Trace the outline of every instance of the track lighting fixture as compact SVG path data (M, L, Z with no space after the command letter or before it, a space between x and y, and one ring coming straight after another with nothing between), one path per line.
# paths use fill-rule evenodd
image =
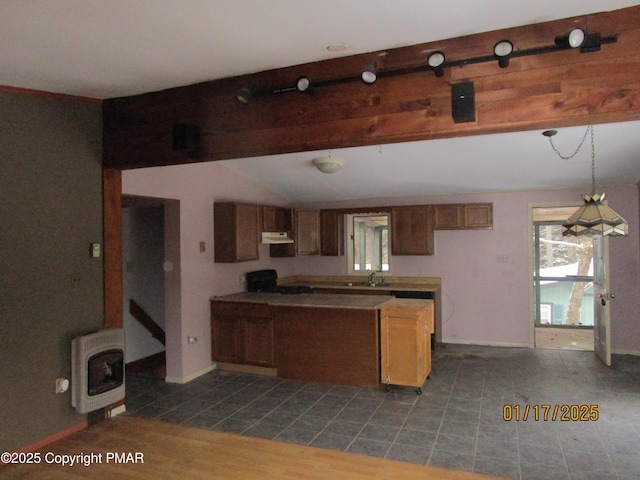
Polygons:
M241 103L245 105L249 103L249 99L253 96L251 90L247 87L246 87L239 90L236 95L236 99Z
M585 39L585 32L579 28L575 28L555 37L555 43L558 47L565 48L575 48L579 47L584 43Z
M377 79L377 69L376 60L371 60L373 61L369 62L361 74L361 78L364 83L369 84L374 84Z
M296 83L296 89L300 92L308 93L309 94L313 93L313 87L311 82L309 78L304 76L298 79Z
M590 34L586 35L583 43L580 48L581 53L588 53L593 52L600 51L602 43L605 43L605 38L604 40L598 32L594 34Z
M495 45L493 50L494 54L498 61L500 68L506 68L509 64L509 58L513 51L513 45L510 41L506 40L502 40Z
M428 56L427 63L430 69L433 70L436 76L440 77L444 75L444 71L445 55L439 51L435 51Z
M437 77L443 77L445 68L456 67L462 67L473 64L497 61L500 68L507 68L511 58L555 52L570 49L580 49L581 53L599 51L602 45L617 42L617 36L602 37L599 33L588 34L580 28L574 28L555 37L554 44L519 50L515 50L512 42L506 39L500 41L495 44L492 54L483 56L463 59L447 60L443 51L433 51L429 53L426 62L422 61L416 65L382 69L378 72L377 57L371 60L361 74L343 76L312 83L308 77L304 76L298 78L295 85L290 85L263 91L253 91L248 87L242 88L236 95L236 100L243 104L249 103L250 98L267 94L278 94L293 91L304 92L310 94L317 88L357 81L361 81L367 84L375 83L379 75L393 76L410 74L432 70ZM387 52L383 52L377 56L384 56Z

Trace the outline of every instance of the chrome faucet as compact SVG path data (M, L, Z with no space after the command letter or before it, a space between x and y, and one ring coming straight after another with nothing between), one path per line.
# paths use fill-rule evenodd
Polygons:
M378 273L382 273L382 270L378 266L378 270L374 270L369 273L368 278L368 284L371 286L375 285L374 278L377 272ZM381 277L381 281L378 283L384 283L385 279L385 278L382 274Z

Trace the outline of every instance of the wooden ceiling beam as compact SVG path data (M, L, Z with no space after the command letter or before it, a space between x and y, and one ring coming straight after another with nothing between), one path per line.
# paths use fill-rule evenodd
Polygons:
M121 98L103 101L104 135L104 166L118 169L177 164L325 149L614 122L640 119L640 5L624 9L376 52L339 58ZM375 84L367 85L358 80L317 88L312 96L295 91L260 95L244 106L235 100L236 91L247 86L263 92L293 86L300 76L308 76L314 83L347 77L357 77L370 58L378 59L378 69L383 72L422 65L430 51L442 50L448 62L490 55L497 40L510 39L516 51L552 45L556 35L576 26L605 37L615 35L617 42L603 45L599 52L587 53L571 50L512 58L508 68L499 68L496 61L448 67L441 78L428 71L392 76L381 76ZM454 123L451 110L451 84L468 81L475 82L475 122ZM195 155L173 150L173 126L180 123L194 124L200 128L200 150Z

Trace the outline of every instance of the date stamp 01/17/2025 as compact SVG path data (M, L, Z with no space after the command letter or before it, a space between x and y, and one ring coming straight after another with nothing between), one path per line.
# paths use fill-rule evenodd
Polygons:
M538 421L563 421L567 422L584 421L597 421L599 418L598 404L586 404L582 405L574 404L555 404L513 405L505 404L503 407L503 421L525 421L529 420Z

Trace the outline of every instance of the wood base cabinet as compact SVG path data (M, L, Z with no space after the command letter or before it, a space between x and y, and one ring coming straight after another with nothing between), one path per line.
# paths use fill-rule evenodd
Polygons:
M211 322L212 360L228 363L253 365L265 367L275 367L274 337L274 323L269 305L257 303L216 302L211 300Z
M415 387L418 394L422 394L422 387L431 371L431 345L430 336L433 331L434 308L432 300L397 299L380 307L380 314L381 383L388 385L401 385Z

